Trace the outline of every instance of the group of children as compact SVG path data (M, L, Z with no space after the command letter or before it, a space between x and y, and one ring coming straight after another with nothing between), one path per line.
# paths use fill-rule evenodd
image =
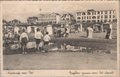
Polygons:
M37 51L41 51L41 49L39 45L43 40L44 45L42 46L47 46L49 43L51 39L48 32L44 33L46 34L44 36L39 28L38 29L37 27L36 32L34 35L35 40L36 44L36 49ZM27 34L25 29L23 29L23 31L21 35L20 36L20 40L19 38L21 45L21 47L24 55L25 54L27 53L25 49L26 49L26 46L29 41L29 39L28 34ZM47 49L44 49L45 52L47 52Z

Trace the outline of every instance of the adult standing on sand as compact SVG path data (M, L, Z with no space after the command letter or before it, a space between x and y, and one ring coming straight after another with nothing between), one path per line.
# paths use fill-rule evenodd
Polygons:
M111 39L111 29L110 26L107 30L107 32L105 38L107 39Z
M44 48L45 52L49 52L48 51L47 45L48 46L51 39L49 35L49 32L46 32L45 36L43 38L44 44Z
M26 47L26 45L29 39L27 33L26 34L25 29L23 29L23 32L20 36L20 40L22 48L23 54L24 54L28 53L25 51Z
M43 34L41 32L39 28L37 28L37 30L35 34L36 46L36 48L39 52L40 48L39 50L39 45L42 40Z
M88 32L88 38L93 38L93 30L90 26L87 28Z

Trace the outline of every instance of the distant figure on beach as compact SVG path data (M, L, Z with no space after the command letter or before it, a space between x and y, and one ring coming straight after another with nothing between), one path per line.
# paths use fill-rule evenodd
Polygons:
M61 31L60 27L57 31L57 36L60 37L61 37Z
M18 34L19 30L20 30L19 27L15 26L14 29L14 34Z
M87 26L86 33L86 37L88 37L88 28Z
M89 26L87 29L87 37L89 38L93 38L93 29Z
M12 31L8 31L8 38L11 38L9 39L13 38L13 34Z
M30 33L32 30L30 26L28 26L27 29L27 33Z
M112 39L112 24L110 24L110 28L111 30L109 39Z
M65 35L63 36L68 37L68 36L70 32L70 30L67 26L65 29Z
M111 39L111 30L110 26L107 30L106 34L105 39Z

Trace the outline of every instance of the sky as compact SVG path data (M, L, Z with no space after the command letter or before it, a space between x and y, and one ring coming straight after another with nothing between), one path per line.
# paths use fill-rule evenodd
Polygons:
M53 12L62 14L63 13L70 13L75 14L75 12L89 10L87 9L103 10L117 10L117 2L115 1L108 1L110 2L100 1L102 2L97 1L93 2L95 1L85 1L87 2L83 1L33 1L35 2L31 1L27 2L29 1L8 1L6 2L2 2L2 15L3 19L7 20L8 21L15 19L17 19L23 22L26 22L27 18L27 17L32 16L36 16L41 13L43 14L46 13L53 13Z

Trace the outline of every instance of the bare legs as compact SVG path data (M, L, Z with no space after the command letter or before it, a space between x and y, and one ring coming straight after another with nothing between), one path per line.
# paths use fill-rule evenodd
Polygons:
M27 45L23 45L22 48L22 52L23 50L22 54L27 54L26 50L25 52L26 46Z

